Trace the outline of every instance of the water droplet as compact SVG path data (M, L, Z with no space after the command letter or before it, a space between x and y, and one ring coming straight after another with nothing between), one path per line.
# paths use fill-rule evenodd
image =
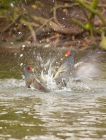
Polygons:
M21 33L23 32L18 32L19 35L23 34Z
M51 45L47 44L43 47L47 48L50 47L50 46Z
M20 54L20 57L23 57L23 54Z
M13 43L15 42L10 42L11 45L15 44Z
M23 66L23 63L20 63L20 66Z
M9 6L14 7L14 4L12 3L9 4L11 5Z
M26 47L24 43L22 46L22 48L25 48Z

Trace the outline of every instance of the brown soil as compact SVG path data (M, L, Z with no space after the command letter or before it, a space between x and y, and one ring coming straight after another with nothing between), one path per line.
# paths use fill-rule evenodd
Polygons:
M60 5L66 6L66 8L61 7L56 10L56 21L54 21L50 22L51 25L48 24L42 27L43 24L41 19L40 21L39 19L38 23L31 19L32 16L40 17L44 19L43 23L44 22L53 17L53 13L52 12L54 5L53 1L51 0L41 0L35 4L35 6L33 2L28 5L23 5L23 10L22 7L18 7L21 11L22 13L24 8L25 9L26 15L22 15L14 22L8 19L10 18L4 17L0 18L0 54L13 53L18 52L22 49L22 44L26 44L26 46L30 48L31 47L40 45L41 46L45 44L50 47L58 47L63 48L63 47L75 49L75 50L80 51L90 48L92 49L94 46L98 46L98 44L100 40L100 34L94 34L94 37L90 37L90 35L88 32L72 22L71 19L76 19L80 21L84 24L88 23L86 16L87 14L88 16L88 12L77 5L74 5L72 0L72 7L67 8L67 5L71 2L68 0L61 0L63 1L58 0L57 4ZM22 16L22 19L28 19L28 22L38 24L40 25L38 27L34 27L32 32L30 32L27 26L22 24L21 25L20 19ZM106 10L105 6L106 2L105 0L101 0L99 6L103 5L100 9L104 16L105 16L106 12ZM95 27L96 28L98 28L98 26L101 26L101 22L99 18L95 17L94 21ZM35 32L35 36L33 36L33 31ZM90 0L87 1L90 2Z

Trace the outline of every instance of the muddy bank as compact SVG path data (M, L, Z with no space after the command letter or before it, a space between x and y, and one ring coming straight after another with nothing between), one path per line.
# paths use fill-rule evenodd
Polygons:
M27 42L33 46L32 44L34 44L34 46L39 46L35 44L39 44L43 43L48 45L51 47L69 47L80 50L85 49L93 46L97 46L98 48L101 37L100 38L101 32L98 31L103 29L105 32L105 27L101 19L101 15L93 15L93 20L89 19L89 15L93 14L92 13L88 8L86 9L83 5L79 4L80 0L76 1L72 1L62 0L63 1L57 0L56 4L55 2L50 0L44 1L40 0L39 2L28 1L25 3L19 3L19 5L14 5L14 7L10 7L9 12L9 14L3 15L0 19L0 46L5 47L6 47L6 51L14 52L18 50L19 48L17 50L18 43L20 47L21 42ZM103 0L97 5L97 11L101 11L100 12L105 18L106 14L106 11L105 6L106 2ZM92 4L90 0L84 3L86 4L86 5L90 7ZM93 29L90 26L91 22L92 23ZM3 49L3 47L1 51L5 51ZM92 29L92 33L91 34L91 29Z

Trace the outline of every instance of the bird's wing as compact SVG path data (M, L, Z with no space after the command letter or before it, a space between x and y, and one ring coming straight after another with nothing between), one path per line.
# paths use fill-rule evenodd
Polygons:
M66 70L66 68L64 64L62 65L61 65L57 71L54 76L54 79L57 79L60 75L60 74L65 72Z

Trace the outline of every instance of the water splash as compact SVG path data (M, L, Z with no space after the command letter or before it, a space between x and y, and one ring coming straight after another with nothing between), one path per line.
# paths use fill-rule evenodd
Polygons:
M98 61L97 57L97 53L95 54L87 54L89 55L83 58L76 64L75 65L75 74L74 72L70 75L66 76L67 74L66 65L62 65L60 64L64 64L64 60L62 56L63 56L64 52L62 54L62 51L56 51L56 53L53 49L53 53L51 49L42 49L43 51L35 49L35 50L29 52L29 54L33 54L32 55L20 54L20 56L19 57L23 59L24 56L26 61L26 59L29 60L24 62L33 65L35 68L35 75L41 82L43 84L49 89L51 90L49 91L56 90L69 90L71 91L73 87L79 89L83 89L90 90L89 86L87 86L86 81L86 80L90 80L93 78L98 77L99 73L99 69L98 68L96 60L97 61ZM60 84L59 86L58 80L61 84L62 82L63 76L64 75L65 78L68 77L67 79L70 80L66 82L66 85ZM77 84L74 82L72 82L76 80L77 82L79 78L82 82L77 83ZM58 74L63 72L64 74L62 76ZM21 66L25 63L21 63L20 66ZM56 80L56 76L60 78L58 78ZM75 79L73 80L73 76ZM23 47L25 47L24 45ZM58 68L58 72L57 70ZM56 73L57 71L57 75Z
M25 84L24 80L10 79L3 79L5 80L0 80L0 89L6 89L11 88L24 87L25 85Z
M51 90L53 90L57 88L56 81L55 83L53 71L54 69L53 65L54 61L53 59L51 62L50 58L45 65L44 63L44 66L46 70L46 71L45 73L43 69L41 73L41 78L43 82L46 82L47 88ZM48 66L48 70L47 68Z
M54 73L54 61L51 62L50 58L44 65L44 66L46 70L46 71L45 73L43 69L41 73L40 77L41 75L41 81L42 79L43 83L46 83L47 88L51 90L51 91L53 90L57 92L58 91L69 91L69 92L73 90L71 89L86 90L91 90L91 88L87 85L85 81L79 82L75 82L76 80L74 77L73 79L70 75L69 81L67 81L67 85L66 86L62 86L61 84L61 87L56 83L55 78L54 76L56 71ZM83 78L83 81L85 77L89 79L88 76L89 78L89 73L87 74L86 72ZM92 69L91 67L91 71L88 72L92 72L93 67ZM48 66L48 70L47 68Z
M76 64L75 67L75 68L79 67L78 68L76 72L76 77L83 80L86 79L91 79L95 77L98 77L100 73L100 72L96 63L86 63L80 62Z

